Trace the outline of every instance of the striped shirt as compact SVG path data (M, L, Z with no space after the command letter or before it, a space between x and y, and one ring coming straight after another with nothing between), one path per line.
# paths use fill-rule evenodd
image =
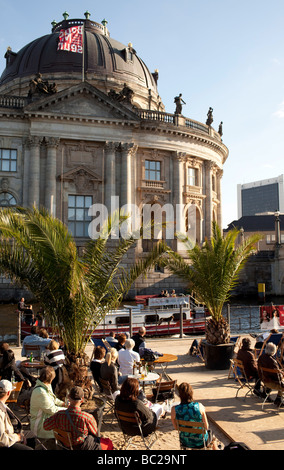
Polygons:
M68 410L72 421L74 425L74 428L69 420L65 410L61 410L45 420L43 427L46 430L60 429L71 433L72 446L74 446L82 444L87 436L89 434L97 436L97 424L95 419L90 413L82 411L80 408L76 407L69 406Z
M60 349L56 349L58 350L54 350L47 353L44 358L44 363L47 365L52 366L55 370L65 364L65 356L62 350Z

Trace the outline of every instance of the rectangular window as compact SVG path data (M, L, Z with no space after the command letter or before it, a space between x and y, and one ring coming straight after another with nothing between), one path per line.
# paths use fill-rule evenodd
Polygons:
M197 169L195 168L189 167L188 169L187 180L187 184L191 186L198 186L198 176Z
M70 231L74 237L88 237L88 228L91 221L91 216L88 215L89 207L93 204L92 196L86 196L68 195L68 227Z
M0 149L0 171L7 172L16 172L17 170L17 152L16 150L6 149Z
M161 162L156 161L146 160L145 163L145 178L146 180L157 181L161 181Z

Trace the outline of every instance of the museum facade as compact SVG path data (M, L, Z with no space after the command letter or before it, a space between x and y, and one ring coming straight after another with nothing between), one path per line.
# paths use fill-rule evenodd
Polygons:
M134 205L141 211L145 204L171 205L175 211L175 230L186 233L190 226L189 213L195 218L195 236L198 244L211 235L212 221L222 224L221 201L221 182L224 164L228 156L228 150L222 140L221 125L217 133L209 121L202 123L185 117L177 104L175 113L167 113L158 91L158 71L151 72L130 43L126 46L111 38L105 20L99 23L90 20L90 14L86 11L84 19L70 19L65 12L63 21L52 24L52 31L26 45L18 53L8 48L5 54L6 66L0 78L0 206L43 206L67 225L73 234L80 249L89 237L89 228L92 217L88 209L94 204L102 204L111 212L113 200L118 201L120 207ZM174 283L167 273L158 271L138 282L134 290L139 293L179 287L180 282ZM125 263L146 255L156 240L138 240L136 249ZM72 34L76 31L82 32L82 43L77 42L75 47L82 45L83 53L77 49L72 52ZM176 239L166 241L176 250L183 252Z

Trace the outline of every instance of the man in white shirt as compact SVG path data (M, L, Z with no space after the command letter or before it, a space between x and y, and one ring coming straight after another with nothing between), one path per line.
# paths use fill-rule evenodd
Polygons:
M34 450L26 444L26 440L22 432L15 432L10 418L12 411L7 407L6 403L13 389L12 383L7 380L1 380L0 383L0 448L10 448L14 450Z
M120 384L124 381L127 376L132 375L133 375L133 368L134 362L140 362L140 356L137 352L133 351L133 347L135 346L135 343L133 339L127 339L125 343L125 349L121 349L118 353L118 363L120 367L119 371L121 375L118 379L119 384Z

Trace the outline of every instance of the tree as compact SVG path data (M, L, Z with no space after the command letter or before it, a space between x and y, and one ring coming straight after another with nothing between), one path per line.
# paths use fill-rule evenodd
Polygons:
M53 217L44 209L0 209L0 232L1 236L0 257L0 272L28 289L42 305L49 322L54 329L60 332L68 352L76 356L83 352L91 334L110 309L117 308L125 295L138 277L145 274L161 257L166 250L166 246L162 242L144 259L138 262L128 269L123 266L124 257L137 241L137 234L125 239L120 239L110 245L109 241L114 228L119 227L126 219L117 213L109 218L97 239L88 241L80 258L75 241L68 229L59 219Z
M173 251L169 252L169 259L166 265L170 271L188 282L189 287L194 291L198 301L204 304L209 311L211 318L207 323L206 328L206 338L209 344L220 344L229 343L230 337L228 324L223 316L222 311L225 302L229 300L232 290L238 282L239 275L250 255L254 252L256 243L260 240L261 236L257 234L245 239L243 243L236 247L236 240L240 231L236 229L230 230L224 238L220 229L216 223L213 223L213 233L210 240L206 239L202 247L196 244L193 248L189 240L185 237L180 237L185 244L187 251L189 262L187 262L178 254Z

